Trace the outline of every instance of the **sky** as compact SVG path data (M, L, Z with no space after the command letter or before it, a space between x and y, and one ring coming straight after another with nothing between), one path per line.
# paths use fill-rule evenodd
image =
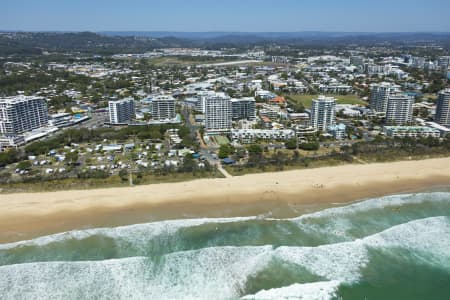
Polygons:
M51 31L170 31L197 32L225 31L240 32L286 32L309 31L356 32L422 32L427 31L450 32L450 0L145 0L0 0L0 30Z

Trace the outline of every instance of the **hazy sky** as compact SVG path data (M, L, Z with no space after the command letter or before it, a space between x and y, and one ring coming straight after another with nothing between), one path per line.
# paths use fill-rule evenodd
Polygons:
M0 0L0 30L23 30L102 31L108 30L133 31L372 31L382 32L393 31L433 31L450 32L450 0L243 0L121 0Z

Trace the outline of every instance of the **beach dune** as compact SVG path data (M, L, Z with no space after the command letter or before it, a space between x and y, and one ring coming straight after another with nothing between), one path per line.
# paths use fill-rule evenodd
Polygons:
M340 166L256 174L220 179L202 179L186 182L147 185L131 187L34 193L0 194L0 242L12 241L30 238L39 235L81 228L130 224L152 220L170 218L211 217L245 215L266 213L279 205L302 205L322 203L338 203L400 192L415 191L429 187L443 185L450 185L450 158L437 158L425 160ZM278 214L284 214L281 209Z

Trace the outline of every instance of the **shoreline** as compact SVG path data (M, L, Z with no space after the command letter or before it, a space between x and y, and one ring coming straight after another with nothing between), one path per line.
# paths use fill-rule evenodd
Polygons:
M316 207L342 204L358 200L398 193L415 192L438 186L450 186L450 157L413 161L405 161L359 165L349 165L285 171L281 172L252 174L229 178L219 178L199 179L185 182L153 184L131 187L110 188L33 193L2 194L0 214L0 243L10 242L28 239L43 235L77 229L126 225L169 219L211 217L228 217L270 214L273 218L293 217Z

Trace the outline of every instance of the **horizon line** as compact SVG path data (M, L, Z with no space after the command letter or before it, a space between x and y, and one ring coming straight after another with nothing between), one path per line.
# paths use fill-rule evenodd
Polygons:
M338 31L316 30L290 31L227 31L223 30L211 31L190 31L168 30L115 30L111 29L105 30L34 30L12 29L0 29L0 32L23 32L38 33L42 32L67 33L79 33L88 32L93 33L116 32L120 32L124 33L131 32L154 33L253 33L257 34L266 33L328 33L349 33L370 34L385 33L383 34L392 33L429 33L450 34L450 31L432 31L428 30L424 31Z

